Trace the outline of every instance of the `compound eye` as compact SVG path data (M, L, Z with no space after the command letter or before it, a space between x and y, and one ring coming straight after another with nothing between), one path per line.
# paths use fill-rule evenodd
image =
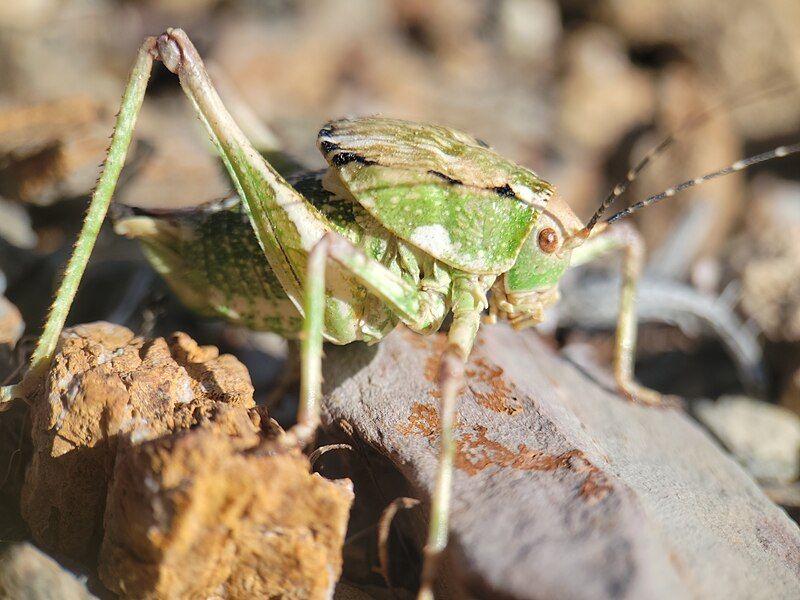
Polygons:
M538 235L538 245L542 251L549 254L554 252L558 247L558 236L556 232L553 228L548 227L541 230Z

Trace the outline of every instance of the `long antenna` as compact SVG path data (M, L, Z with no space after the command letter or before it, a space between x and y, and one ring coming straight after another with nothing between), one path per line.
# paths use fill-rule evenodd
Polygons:
M749 93L741 94L734 94L714 107L698 113L688 119L677 129L664 138L660 143L650 149L638 163L628 171L625 178L618 182L606 197L591 218L583 231L587 235L599 221L606 210L627 190L630 185L653 160L662 154L685 134L706 123L723 108L734 109L753 103L763 97L787 92L797 88L797 84L793 82L789 84L783 82L771 88L767 87L761 87Z
M740 160L729 166L707 174L697 178L685 181L662 192L651 196L615 214L607 220L610 223L630 215L648 206L675 195L689 188L703 184L709 181L747 168L753 165L767 161L775 158L779 158L794 154L800 153L800 142L795 144L781 146L769 151Z

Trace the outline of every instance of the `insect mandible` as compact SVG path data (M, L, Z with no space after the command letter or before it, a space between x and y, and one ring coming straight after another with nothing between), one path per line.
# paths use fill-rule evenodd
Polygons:
M620 391L631 400L659 405L661 396L633 381L633 361L636 341L635 288L643 257L643 246L633 228L603 224L600 217L660 147L646 157L605 200L588 223L583 224L550 185L531 171L502 157L477 138L443 127L375 117L332 121L320 130L317 143L329 166L325 172L307 172L287 180L256 151L221 102L194 46L182 30L173 29L144 41L125 90L110 147L83 226L25 378L19 384L2 388L2 401L31 396L49 367L65 320L111 200L127 152L154 60L160 60L176 75L215 145L239 196L191 210L151 214L130 211L116 220L116 231L141 240L149 259L188 308L257 330L265 330L301 340L301 384L297 424L283 434L284 443L303 447L312 441L320 419L322 340L344 345L357 340L377 343L399 323L423 335L438 331L448 313L453 315L439 369L441 433L439 455L419 598L432 598L436 563L446 546L454 450L453 421L465 366L486 308L489 320L505 319L516 329L541 322L545 309L558 301L558 282L567 269L615 249L624 253L623 275L613 370ZM611 222L692 186L769 159L800 152L800 143L755 156L657 194L613 216Z

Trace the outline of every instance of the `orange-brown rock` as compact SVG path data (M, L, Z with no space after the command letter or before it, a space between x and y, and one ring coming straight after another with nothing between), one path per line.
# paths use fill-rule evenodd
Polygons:
M326 598L338 579L352 493L350 486L311 475L307 457L275 447L254 404L252 386L246 368L232 356L219 354L214 347L201 347L185 334L151 340L140 339L123 327L98 322L65 331L45 384L31 401L33 455L22 490L21 511L36 541L44 548L90 564L98 555L102 582L125 598L245 597Z
M100 578L110 589L134 598L329 598L341 570L341 552L352 495L349 485L332 482L310 473L308 460L300 453L271 452L267 446L252 447L212 427L189 430L136 445L127 445L120 453L110 491L100 563Z
M34 453L22 491L21 511L36 541L43 547L77 559L90 558L96 551L102 536L102 522L108 482L114 467L118 438L128 436L136 442L200 424L213 418L222 406L238 407L242 411L254 406L249 376L244 366L231 356L219 356L215 348L201 348L185 334L176 334L168 340L161 338L150 341L135 337L127 328L102 323L74 328L65 332L42 394L33 399L31 413Z

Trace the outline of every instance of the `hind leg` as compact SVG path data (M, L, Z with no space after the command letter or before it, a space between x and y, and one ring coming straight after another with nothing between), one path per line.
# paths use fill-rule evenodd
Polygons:
M142 104L156 51L156 38L148 38L141 46L122 99L109 149L80 232L43 330L32 356L29 369L22 383L0 387L0 406L16 397L29 397L48 369L54 355L57 343L106 214L129 148L137 117Z

